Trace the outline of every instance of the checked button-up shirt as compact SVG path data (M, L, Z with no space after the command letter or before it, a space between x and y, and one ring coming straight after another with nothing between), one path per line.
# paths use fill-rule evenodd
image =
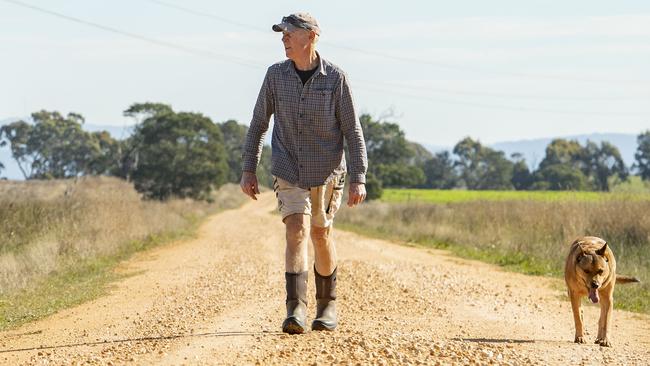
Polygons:
M274 115L274 126L272 134L272 174L303 188L308 188L328 183L332 178L346 172L351 183L364 183L367 169L367 154L362 129L356 111L346 74L339 68L318 55L319 63L318 68L311 78L303 85L295 69L293 61L287 60L274 64L268 68L254 109L253 116L243 149L243 171L255 172L260 159L265 135L268 129L270 117ZM347 142L350 161L347 168L344 151L344 137Z

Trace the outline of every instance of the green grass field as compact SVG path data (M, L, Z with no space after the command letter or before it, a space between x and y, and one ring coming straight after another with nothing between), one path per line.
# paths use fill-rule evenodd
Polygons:
M650 194L646 194L618 192L614 193L581 191L583 192L563 191L485 191L451 190L413 189L385 189L380 201L391 203L406 203L411 202L434 203L450 203L480 201L528 201L551 202L590 202L606 200L650 200Z

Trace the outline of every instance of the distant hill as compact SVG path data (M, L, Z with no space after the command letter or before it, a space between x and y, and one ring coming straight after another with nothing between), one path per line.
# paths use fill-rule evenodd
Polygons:
M526 161L531 168L536 168L543 159L545 155L546 146L555 138L573 139L577 140L583 145L589 140L599 143L602 141L608 141L618 148L625 163L629 168L634 162L634 154L637 147L636 134L608 133L595 133L591 134L553 137L500 142L487 145L495 149L504 151L507 157L516 152L520 153L525 157ZM423 146L433 153L446 150L452 150L454 147L447 147L422 143Z

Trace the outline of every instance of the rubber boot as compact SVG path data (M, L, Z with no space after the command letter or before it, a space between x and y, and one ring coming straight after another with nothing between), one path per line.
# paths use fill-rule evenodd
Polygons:
M316 317L312 323L312 330L326 330L331 331L335 329L337 325L336 302L336 289L337 269L335 268L332 274L326 277L319 275L314 266L316 289L317 311Z
M282 331L291 334L301 334L307 331L305 324L306 320L307 302L306 298L308 271L298 273L293 273L285 272L286 286L286 291L287 295L286 300L287 317L282 324Z

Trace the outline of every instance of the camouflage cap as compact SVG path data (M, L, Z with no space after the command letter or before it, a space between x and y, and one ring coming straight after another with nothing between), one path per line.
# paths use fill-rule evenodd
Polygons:
M272 25L272 29L277 32L287 31L291 31L296 28L300 28L313 31L318 35L320 35L320 29L319 25L317 21L313 16L308 13L304 12L300 12L298 13L294 13L287 16L283 17L281 23Z

